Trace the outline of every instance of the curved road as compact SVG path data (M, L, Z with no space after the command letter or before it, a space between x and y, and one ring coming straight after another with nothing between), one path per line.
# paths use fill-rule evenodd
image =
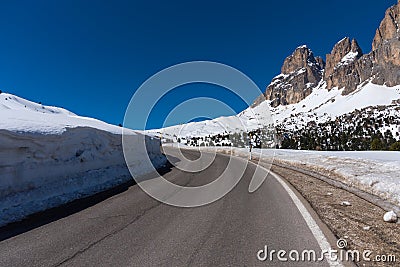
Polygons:
M79 211L46 223L33 229L17 232L21 229L6 229L19 233L0 241L0 266L329 266L327 262L279 262L274 254L274 261L259 261L256 253L267 245L269 250L309 250L322 251L299 211L286 191L274 177L270 176L254 194L247 190L256 165L249 164L242 179L232 191L221 199L211 204L196 208L179 208L160 203L148 196L136 185L129 186L126 190ZM217 155L216 159L206 170L196 173L187 173L174 168L165 171L164 177L177 184L186 184L190 186L196 186L210 182L225 169L229 160L227 156ZM198 155L193 151L184 151L185 156L194 160ZM62 213L62 209L57 212Z

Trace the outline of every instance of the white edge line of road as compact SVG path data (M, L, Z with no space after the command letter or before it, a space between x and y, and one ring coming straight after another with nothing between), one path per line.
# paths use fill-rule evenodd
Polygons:
M296 195L293 191L279 175L259 165L257 167L263 168L275 178L282 186L285 189L300 212L310 230L318 243L318 244L322 251L328 251L333 250L327 239L318 225L301 201ZM325 254L325 258L328 263L330 267L345 267L339 260L340 259L335 260L331 259L328 255ZM253 162L249 161L251 163L255 165Z
M264 169L268 173L272 175L282 186L286 191L300 212L306 223L313 235L322 251L328 251L333 250L327 239L318 225L301 201L293 191L279 175L271 171L260 165L258 165L250 161L247 161L251 164L253 164L260 168ZM330 267L343 267L345 266L338 259L335 260L331 258L325 253L325 258ZM235 156L245 161L246 159L237 155Z

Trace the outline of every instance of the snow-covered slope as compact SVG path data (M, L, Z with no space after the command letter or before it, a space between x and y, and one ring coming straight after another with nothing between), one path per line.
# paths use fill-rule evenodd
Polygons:
M382 86L369 83L359 87L359 89L348 95L342 95L343 89L334 88L327 91L325 83L320 83L313 91L310 95L296 104L284 105L280 105L274 108L270 107L270 101L265 101L254 107L250 107L236 116L222 117L212 120L200 122L195 122L151 131L169 136L186 137L203 136L237 132L238 130L245 129L248 131L264 127L273 123L276 126L280 125L285 128L290 130L296 127L305 127L309 121L316 121L319 123L333 120L338 117L358 109L359 110L371 106L390 105L395 101L400 99L400 86L390 87Z
M2 93L0 99L0 226L23 218L32 213L63 204L72 200L90 195L125 182L132 178L125 162L122 146L122 129L129 139L136 145L140 139L144 137L143 133L117 127L95 119L81 117L61 108L45 106L31 102L13 95ZM147 138L147 151L133 148L135 152L135 156L131 158L130 166L134 166L134 175L141 175L153 170L146 160L147 155L156 167L165 163L165 157L161 154L159 140L154 138Z
M14 132L26 132L44 134L60 134L68 128L81 127L90 127L117 134L121 134L121 128L92 118L78 116L71 112L62 108L47 106L29 101L17 96L11 94L3 93L0 96L0 128ZM135 134L133 130L131 134Z

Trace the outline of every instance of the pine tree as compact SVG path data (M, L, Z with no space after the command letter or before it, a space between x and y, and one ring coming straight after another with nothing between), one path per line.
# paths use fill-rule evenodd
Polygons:
M392 143L389 148L389 150L394 151L400 151L400 141L398 141L393 143Z
M383 149L383 145L381 139L379 138L374 138L371 143L370 148L372 150L381 150Z

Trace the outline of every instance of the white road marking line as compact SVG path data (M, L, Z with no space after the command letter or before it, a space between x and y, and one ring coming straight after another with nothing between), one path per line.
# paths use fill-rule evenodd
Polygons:
M301 201L293 191L284 181L279 175L271 171L260 165L253 163L255 162L247 161L251 164L253 164L258 168L264 169L267 173L271 174L282 186L285 189L300 212L306 223L313 235L321 249L321 251L331 251L332 248L327 239L318 225ZM328 263L330 267L344 267L344 266L339 259L334 260L329 257L329 255L325 254L325 258ZM241 160L246 160L239 156L236 157L243 159Z
M320 228L306 208L290 187L284 182L280 176L271 171L268 171L282 186L287 192L300 212L306 222L307 225L311 231L318 243L322 251L327 251L332 249L327 239ZM338 260L334 260L325 254L325 258L330 266L343 267L342 263Z

